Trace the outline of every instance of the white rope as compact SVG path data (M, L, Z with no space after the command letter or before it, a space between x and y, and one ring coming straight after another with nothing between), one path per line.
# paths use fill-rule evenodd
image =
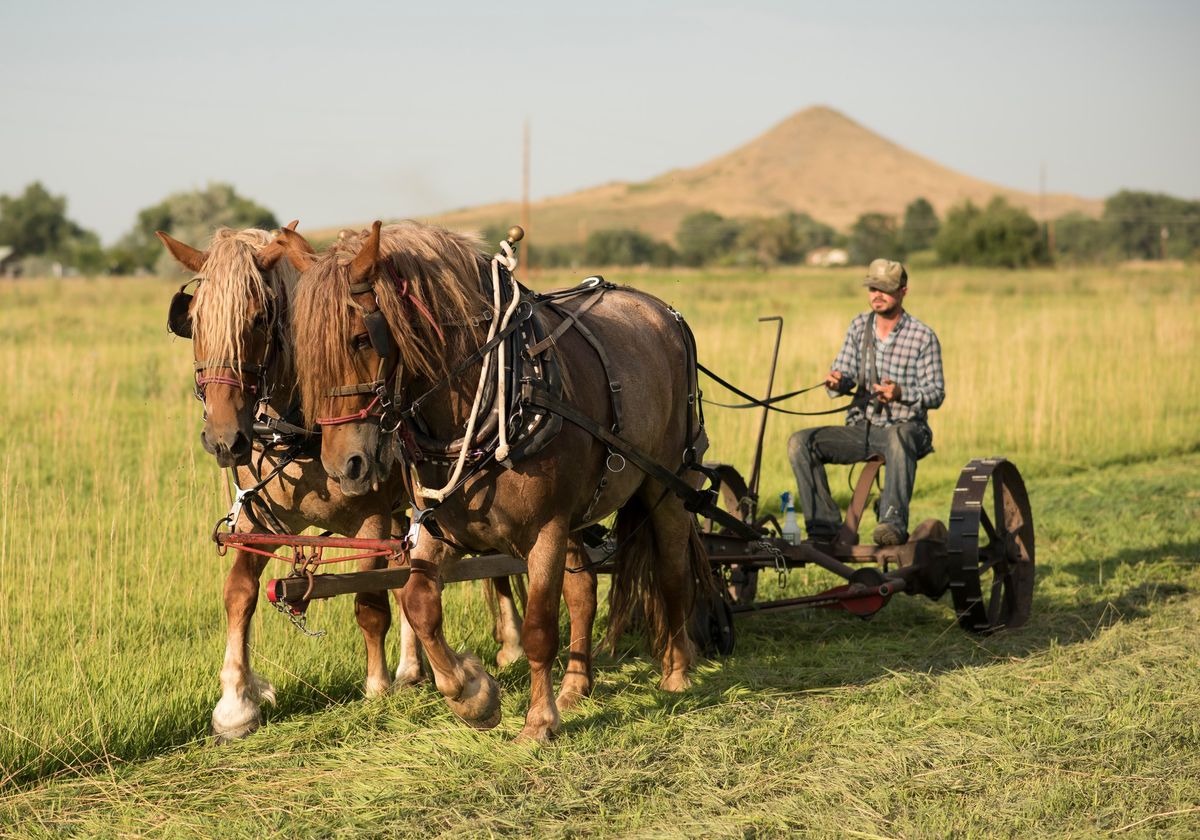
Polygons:
M503 462L509 458L509 447L507 441L508 418L504 412L507 405L506 390L506 342L502 342L498 348L499 352L497 370L498 383L497 388L497 408L499 423L499 437L495 460ZM499 289L499 265L502 260L509 272L512 288L512 299L503 319L501 329L506 328L519 303L519 290L515 276L517 261L510 243L506 240L501 242L501 248L504 253L503 258L500 253L495 255L492 262L492 271L494 288Z
M461 449L454 468L445 485L437 490L423 487L413 469L414 484L418 494L423 498L442 502L461 476L474 435L491 355L495 350L486 353L481 361L481 370ZM517 284L513 278L513 301L501 320L501 287L498 268L502 264L510 271L510 277L517 267L517 260L509 241L502 241L500 245L503 253L495 254L492 261L493 301L493 314L486 341L491 341L497 332L506 327L518 303ZM503 460L507 457L508 447L506 441L507 418L503 416L505 401L504 351L505 343L501 342L498 348L499 352L498 361L499 390L497 398L501 447L505 453L502 458L497 450L497 460Z

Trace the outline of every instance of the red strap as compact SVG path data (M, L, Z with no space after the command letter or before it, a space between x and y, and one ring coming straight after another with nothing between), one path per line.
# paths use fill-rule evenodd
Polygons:
M371 410L380 402L380 396L377 394L371 402L363 409L352 414L329 418L317 418L316 423L321 426L325 426L338 425L363 420L370 416Z
M252 393L257 393L257 386L247 384L241 380L229 377L217 376L197 377L197 385L202 386L213 383L229 385Z
M436 322L427 308L421 300L410 292L408 279L399 276L392 262L388 260L385 264L389 275L401 299L412 303L422 314L431 325L444 344L446 338L440 327Z

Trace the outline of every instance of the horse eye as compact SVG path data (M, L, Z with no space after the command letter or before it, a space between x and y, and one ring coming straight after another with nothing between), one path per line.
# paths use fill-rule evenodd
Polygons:
M350 343L355 350L361 350L370 346L370 341L369 336L365 333L354 336Z

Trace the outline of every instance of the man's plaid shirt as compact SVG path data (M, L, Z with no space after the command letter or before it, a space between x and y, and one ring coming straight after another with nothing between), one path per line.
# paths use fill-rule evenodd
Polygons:
M878 382L888 378L900 385L900 401L886 405L874 399L867 406L867 419L874 425L883 426L911 420L926 422L927 412L940 406L946 394L939 340L928 326L905 312L884 342L875 337L875 366ZM842 372L843 380L857 384L862 368L863 335L872 313L868 312L857 316L850 326L843 345L831 369ZM846 424L861 422L863 410L856 406L847 411Z

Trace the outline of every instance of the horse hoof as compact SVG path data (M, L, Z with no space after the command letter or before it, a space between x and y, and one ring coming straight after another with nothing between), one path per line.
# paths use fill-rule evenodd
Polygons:
M676 693L686 691L691 687L691 683L690 679L685 672L677 671L664 676L658 685L661 690Z
M499 650L496 657L497 667L500 669L504 669L517 662L524 657L524 649L518 644L510 645L505 645Z
M261 711L257 705L244 701L240 704L235 702L227 703L222 700L212 712L211 730L215 744L224 744L243 739L247 737L260 728L262 721Z
M531 724L527 724L514 740L514 743L521 744L543 745L548 744L556 737L557 733L548 727L540 725L536 726Z
M369 699L375 698L386 695L389 691L392 683L386 677L382 678L373 678L369 677L365 682L364 687L364 696Z
M395 674L393 686L395 688L412 687L420 684L427 679L422 667L421 662L418 660L411 662L403 662L398 665Z
M556 705L559 710L570 709L574 708L585 698L591 695L592 687L591 681L582 676L572 679L573 675L569 674L564 677L560 691L556 699Z
M462 664L464 675L462 689L457 698L446 698L452 711L467 724L478 729L491 729L498 725L501 719L500 694L499 684L490 676L475 656L464 657Z

